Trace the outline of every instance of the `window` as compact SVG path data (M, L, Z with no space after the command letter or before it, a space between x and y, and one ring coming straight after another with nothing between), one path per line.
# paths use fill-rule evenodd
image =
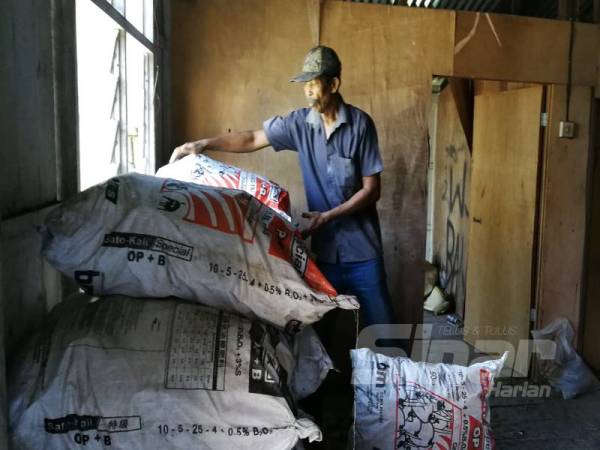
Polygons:
M153 174L155 170L155 155L154 102L156 90L156 47L154 43L154 0L76 0L77 69L79 132L79 187L83 190L112 176L129 172Z

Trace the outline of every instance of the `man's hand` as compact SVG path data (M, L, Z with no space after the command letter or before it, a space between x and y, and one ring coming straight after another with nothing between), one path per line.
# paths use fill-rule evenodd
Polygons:
M173 163L178 160L188 155L193 154L199 154L203 152L205 148L203 141L196 141L194 142L186 143L174 149L174 150L170 158L169 163Z
M321 212L314 211L310 212L301 213L303 218L309 219L307 224L303 228L300 233L305 240L309 236L316 230L328 222L329 222L330 218L329 214L326 212Z

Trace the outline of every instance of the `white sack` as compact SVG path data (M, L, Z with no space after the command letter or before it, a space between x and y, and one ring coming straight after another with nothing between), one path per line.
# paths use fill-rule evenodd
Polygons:
M182 181L217 187L224 187L243 190L256 198L264 204L280 213L288 220L290 220L290 202L289 193L278 184L259 175L238 168L210 158L202 154L189 155L171 164L162 167L157 171L156 176L166 178L170 178Z
M78 305L72 301L56 308L43 331L30 341L11 369L9 381L10 435L14 448L22 450L62 450L86 448L108 448L117 450L232 449L290 449L302 438L321 440L319 428L308 419L295 416L295 408L286 386L290 352L279 338L284 335L276 329L238 316L195 304L172 300L131 299L115 296L91 302L86 295Z
M43 254L56 268L74 279L90 294L99 295L117 294L158 298L172 296L192 300L259 318L292 331L318 320L332 308L358 309L355 297L338 295L310 257L298 232L290 224L250 195L239 190L216 188L137 174L130 174L115 178L86 190L74 199L63 204L49 214L42 229L44 237Z
M488 401L495 379L499 375L507 355L498 360L475 364L468 367L444 364L433 364L413 361L408 358L393 358L375 353L368 349L351 350L353 366L353 382L355 386L355 441L357 450L388 449L444 449L487 450L495 448L490 428L490 409Z

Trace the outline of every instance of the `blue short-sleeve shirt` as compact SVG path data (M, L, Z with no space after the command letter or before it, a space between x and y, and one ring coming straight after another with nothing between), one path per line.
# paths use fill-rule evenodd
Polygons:
M342 101L337 116L331 136L327 139L320 114L310 108L297 110L284 117L276 116L264 122L263 128L272 147L277 151L286 149L298 152L309 210L322 212L332 209L350 199L362 186L362 177L374 175L383 170L375 126L370 116L361 110ZM329 263L363 261L379 257L382 253L380 228L376 207L373 205L351 215L337 218L319 229L312 235L312 247L320 261Z

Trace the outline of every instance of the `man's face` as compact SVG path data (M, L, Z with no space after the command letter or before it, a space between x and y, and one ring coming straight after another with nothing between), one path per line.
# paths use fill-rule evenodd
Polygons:
M321 78L316 78L316 79L306 82L304 86L304 92L310 107L320 113L324 111L326 107L332 99L331 87L325 83L325 81Z

